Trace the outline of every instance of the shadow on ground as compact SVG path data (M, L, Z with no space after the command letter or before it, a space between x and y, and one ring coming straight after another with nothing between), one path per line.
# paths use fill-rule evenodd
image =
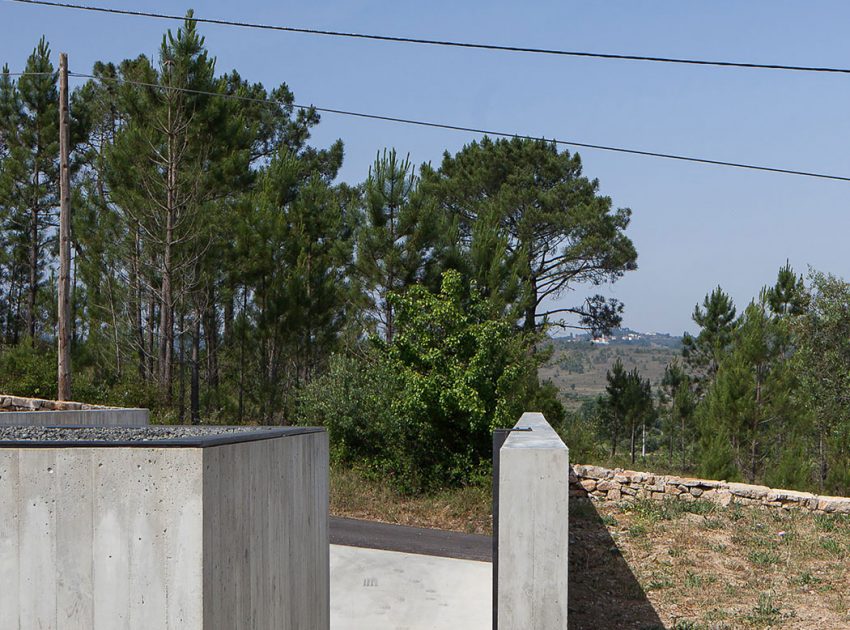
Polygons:
M620 553L601 516L591 502L584 498L570 498L569 592L569 630L582 630L620 629L627 630L664 630L664 625L625 560Z

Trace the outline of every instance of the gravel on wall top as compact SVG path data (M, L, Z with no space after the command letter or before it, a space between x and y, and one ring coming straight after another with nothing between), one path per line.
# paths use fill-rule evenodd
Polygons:
M151 442L219 439L240 441L246 439L259 439L292 433L302 433L306 429L298 427L238 426L168 426L122 427L107 426L97 427L49 427L27 426L0 426L0 442L55 442L142 443Z

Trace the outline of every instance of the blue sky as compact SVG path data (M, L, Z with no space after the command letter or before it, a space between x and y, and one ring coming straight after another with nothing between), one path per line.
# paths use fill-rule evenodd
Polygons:
M589 60L369 42L202 25L201 30L221 72L235 68L246 78L272 86L286 81L300 103L578 141L850 175L850 76L692 67L619 61ZM586 175L600 179L602 191L635 213L629 232L639 251L639 269L604 291L626 302L625 326L677 333L695 328L689 317L695 304L716 285L724 287L741 309L788 259L799 273L811 267L849 278L850 184L581 150ZM850 2L769 0L690 2L678 0L526 3L493 1L408 3L379 1L329 2L175 2L136 0L98 3L103 6L183 14L191 6L198 16L340 30L603 52L798 64L850 67ZM95 60L116 61L143 53L154 55L169 22L19 5L0 0L0 61L19 71L39 37L45 33L55 53L67 51L72 71L88 72ZM466 134L326 115L312 137L320 147L342 137L347 148L342 180L360 182L379 149L393 146L416 161L438 163L444 150L455 152L474 137ZM580 287L560 301L577 304L587 292Z

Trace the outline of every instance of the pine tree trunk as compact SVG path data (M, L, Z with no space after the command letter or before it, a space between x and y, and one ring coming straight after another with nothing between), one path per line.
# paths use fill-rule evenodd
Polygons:
M207 355L207 383L209 388L214 389L218 387L219 378L218 369L218 349L219 343L215 288L211 286L208 292L208 298L204 321L204 331Z
M185 322L185 316L181 309L179 322L177 339L178 349L178 368L179 372L178 379L178 419L180 424L183 424L185 420L185 396L186 388L185 383L186 379L185 370L185 342L184 338Z
M38 225L39 211L38 202L34 198L31 210L29 265L29 288L28 303L27 326L28 333L32 344L35 345L36 325L36 310L38 287L38 260L39 248L38 244L39 234ZM38 172L35 175L35 194L37 197L39 184Z
M138 226L134 227L133 244L133 252L131 258L131 287L135 294L135 298L133 306L133 313L135 333L138 348L137 352L138 358L138 371L141 381L147 380L145 354L145 345L143 319L143 294L140 279L139 267L140 263L140 238Z
M245 329L247 325L247 292L243 287L242 312L243 324L240 328L239 372L238 399L238 423L241 424L244 419L244 400L245 356Z
M175 242L174 236L177 208L177 166L178 156L176 127L178 123L173 103L174 93L170 92L166 95L168 99L167 120L166 206L166 211L161 274L160 351L160 378L166 406L170 405L172 401L173 373L174 313L172 276L173 270L173 249Z
M191 416L191 424L199 424L200 420L199 401L199 392L200 382L199 375L200 349L199 349L201 329L200 322L200 313L197 313L194 319L194 324L192 338L191 373L191 392L190 396Z
M154 333L156 317L156 302L154 292L150 291L148 296L147 315L147 320L146 324L147 330L147 341L146 345L148 369L147 370L147 377L150 381L155 379L154 360L156 353L154 338Z

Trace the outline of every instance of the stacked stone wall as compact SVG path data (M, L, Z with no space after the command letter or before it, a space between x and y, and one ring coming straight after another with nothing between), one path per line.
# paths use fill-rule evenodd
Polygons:
M570 495L574 497L586 497L593 501L606 502L617 502L643 500L674 500L685 501L708 500L723 506L737 504L762 507L767 509L798 510L821 514L831 513L850 514L850 498L815 495L811 493L769 488L765 486L664 475L620 469L608 469L596 466L572 465L570 475Z
M0 412L23 411L75 411L84 410L115 409L113 407L68 401L61 401L5 395L0 394Z

